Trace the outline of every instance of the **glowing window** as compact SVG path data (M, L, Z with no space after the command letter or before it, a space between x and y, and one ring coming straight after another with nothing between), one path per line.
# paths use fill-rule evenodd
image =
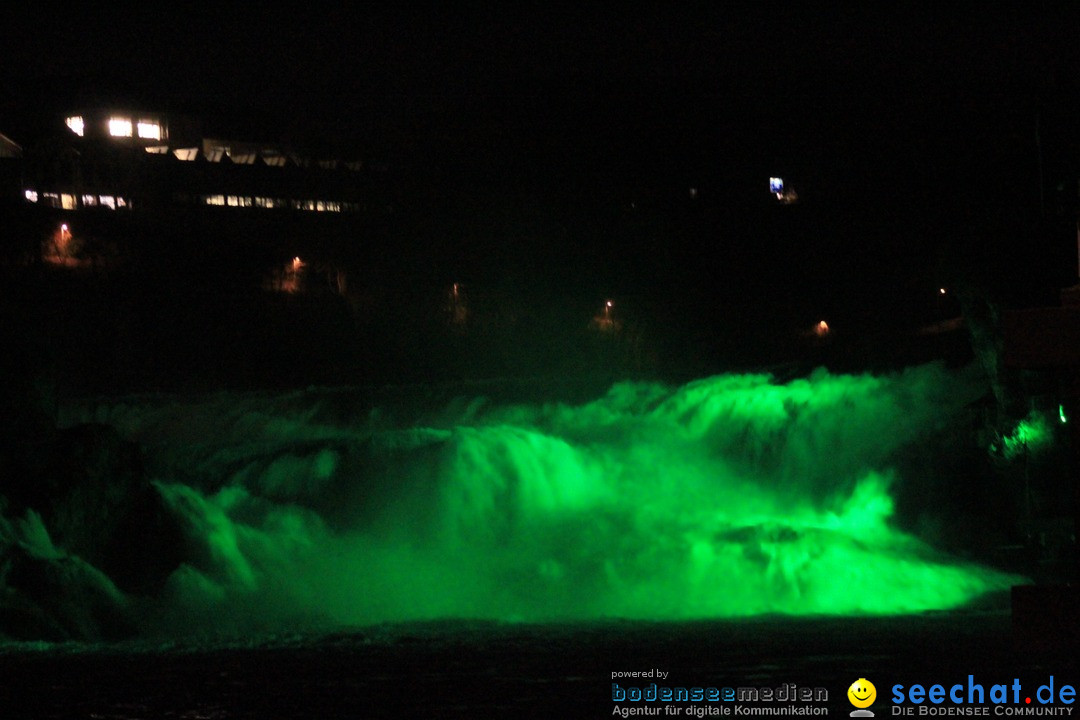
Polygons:
M109 119L108 124L108 130L110 135L114 137L132 137L133 133L132 120L124 118L114 117Z
M211 195L204 197L204 202L208 205L221 206L225 206L225 197L222 195Z
M110 209L115 209L116 207L115 199L113 196L105 195L100 195L99 200L101 205Z
M130 203L123 198L118 196L116 199L116 204L118 208L130 208Z
M77 199L75 195L65 193L61 195L61 207L65 210L74 210L77 206Z
M97 206L97 196L93 195L82 195L82 202L83 206Z
M145 152L153 154L166 154L169 150L168 146L162 145L152 145L145 147Z
M137 133L139 138L155 140L161 140L162 134L160 124L154 121L142 120L137 123Z
M33 203L37 203L39 198L38 193L33 190L26 190L24 194L27 201Z
M84 136L84 120L82 116L72 116L67 118L66 119L66 124L69 129L77 135L81 137Z
M239 205L239 201L237 196L228 196L226 199L226 204L231 207L235 207Z

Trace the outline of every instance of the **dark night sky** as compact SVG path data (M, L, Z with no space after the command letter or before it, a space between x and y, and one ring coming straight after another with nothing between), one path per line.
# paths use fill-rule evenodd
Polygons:
M1010 204L1029 214L1038 200L1036 118L1040 122L1047 184L1076 176L1073 131L1079 124L1080 72L1077 13L1065 5L1012 7L985 4L918 11L897 5L839 10L773 3L695 10L666 3L616 10L589 4L555 11L540 3L486 9L344 6L250 11L250 5L219 5L210 10L156 9L136 15L98 8L34 10L6 26L0 89L0 128L18 140L46 119L86 100L123 101L146 107L191 110L236 135L329 143L382 158L405 173L431 174L431 187L531 185L578 191L595 186L682 188L700 186L705 196L725 181L763 187L767 173L794 174L814 196L894 197L899 202L981 203L995 209Z
M898 8L835 11L767 4L699 12L670 10L667 3L642 10L504 8L482 13L455 8L378 10L353 6L301 12L294 5L250 14L249 6L217 6L211 12L156 10L135 16L99 9L40 11L5 28L1 118L16 116L26 105L66 107L71 98L106 97L224 112L255 132L334 134L343 140L370 140L373 133L394 144L449 142L482 147L539 145L552 150L553 138L574 135L566 150L599 143L598 152L621 153L625 143L660 145L668 141L708 150L727 143L777 153L808 153L826 143L890 150L886 136L906 137L932 131L954 137L974 121L1010 123L1010 113L1032 113L1039 102L1076 93L1075 17L1070 13L1030 10L947 9L922 14Z

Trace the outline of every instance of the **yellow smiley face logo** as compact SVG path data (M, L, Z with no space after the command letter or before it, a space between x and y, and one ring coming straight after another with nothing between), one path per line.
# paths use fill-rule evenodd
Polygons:
M848 698L852 705L857 708L866 708L873 704L876 698L876 689L874 685L864 678L860 678L849 687L847 693Z

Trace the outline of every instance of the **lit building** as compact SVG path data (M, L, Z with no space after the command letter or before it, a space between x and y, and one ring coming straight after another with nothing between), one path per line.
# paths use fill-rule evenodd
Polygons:
M320 213L356 212L370 205L370 198L361 188L367 167L357 159L313 156L287 146L204 135L201 123L187 117L116 108L84 109L67 115L59 129L24 154L24 201L59 210L82 211L162 210L166 208L203 207L241 211L286 210ZM19 146L2 138L0 154L19 152Z

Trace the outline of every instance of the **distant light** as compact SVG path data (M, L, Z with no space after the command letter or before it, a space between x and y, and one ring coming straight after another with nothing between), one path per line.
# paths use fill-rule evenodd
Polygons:
M66 118L66 125L77 135L81 137L84 136L84 121L82 116L74 116Z
M159 123L151 121L141 121L137 123L137 131L138 137L143 139L160 140L162 139L161 127Z
M34 203L38 202L39 198L37 191L27 189L24 194L27 201Z
M698 189L695 187L690 187L689 190L689 195L692 199L696 199L698 196Z
M1068 419L1066 414L1065 409L1063 404L1059 404L1059 419L1062 424L1068 423Z
M60 227L61 232L65 233L69 231L69 228L67 224L62 224Z
M830 328L826 321L822 320L815 326L814 331L819 337L823 337L830 332Z
M609 301L606 301L606 307L609 308L613 307L613 303L611 300L607 300Z
M125 118L114 117L109 119L108 124L109 134L114 137L132 137L133 133L132 120Z
M947 291L946 288L942 287L943 288L939 288L939 294L942 295L946 295Z
M780 196L784 190L784 183L782 178L776 177L769 177L769 187L770 193Z

